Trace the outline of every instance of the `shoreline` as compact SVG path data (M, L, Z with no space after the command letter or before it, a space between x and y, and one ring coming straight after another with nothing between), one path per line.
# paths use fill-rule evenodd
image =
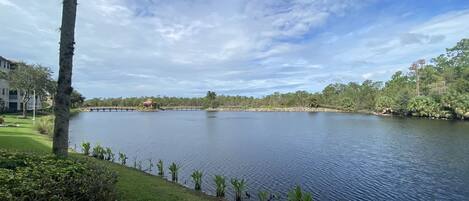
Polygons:
M168 107L159 109L147 110L132 110L138 112L148 112L171 111L196 111L219 112L322 112L345 113L351 113L372 115L376 116L389 117L415 118L435 120L447 120L464 121L468 121L469 119L447 118L428 117L407 115L396 114L388 113L381 113L373 111L366 110L348 111L334 108L322 107L313 108L309 107L229 107L207 108L203 108L199 106L180 106L178 107ZM93 112L85 108L79 108L77 112ZM113 111L107 111L110 112L115 112Z
M209 108L205 109L206 111L213 112L335 112L339 113L346 112L341 110L329 108L325 108L317 107L319 108L299 107L295 107L275 108L265 108L261 107L255 108L241 108L222 107L218 108Z

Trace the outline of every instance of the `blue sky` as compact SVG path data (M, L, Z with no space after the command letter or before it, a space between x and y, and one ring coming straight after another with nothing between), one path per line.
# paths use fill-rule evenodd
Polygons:
M221 94L259 96L266 95L276 91L283 92L300 90L319 91L326 85L333 82L361 82L367 79L386 80L397 70L405 70L415 60L421 58L429 59L443 53L446 48L451 47L462 38L469 38L469 0L423 0L419 1L365 0L293 0L289 1L241 0L79 0L76 36L76 52L74 66L73 85L87 97L152 96L203 96L207 90L213 90ZM59 0L42 1L32 0L0 0L0 55L12 59L41 64L58 71L58 47L61 4Z

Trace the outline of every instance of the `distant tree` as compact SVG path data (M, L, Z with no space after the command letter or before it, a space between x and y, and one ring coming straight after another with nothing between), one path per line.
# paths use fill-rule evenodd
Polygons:
M60 40L59 61L59 73L56 97L55 98L55 105L54 107L55 119L53 141L53 152L56 156L63 157L68 157L68 138L69 124L70 102L70 95L73 91L72 84L72 73L75 38L75 26L76 20L77 0L63 0L62 20Z
M206 97L205 96L206 100L206 107L213 108L215 108L219 106L218 103L216 99L217 99L217 95L216 93L212 91L208 91Z
M9 80L10 88L16 89L23 105L22 109L23 111L23 117L26 117L27 106L32 98L34 93L40 97L45 97L48 93L48 85L52 82L51 73L50 69L39 65L29 65L25 63L21 62L17 64L15 69L10 71L8 76Z
M345 97L341 99L341 103L340 107L341 106L343 110L348 111L354 111L355 109L355 104L352 99L348 97Z
M318 108L319 106L319 100L317 96L311 96L309 99L309 107L312 108Z
M74 89L72 92L72 93L70 97L71 102L71 106L72 108L76 108L82 106L83 102L84 104L85 98L81 93L80 93Z

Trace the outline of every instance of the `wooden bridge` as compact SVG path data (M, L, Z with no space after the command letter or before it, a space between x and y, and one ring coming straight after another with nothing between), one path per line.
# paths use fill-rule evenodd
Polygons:
M148 109L140 107L129 107L109 106L102 106L100 107L88 107L84 108L84 111L89 112L132 112L136 111L141 112L155 112L160 110L165 111L163 110L178 111L190 111L203 110L203 107L193 106L186 106L166 107L161 107L157 109Z
M139 111L139 109L135 107L115 107L109 106L111 107L88 107L84 110L86 111L91 112L128 112Z

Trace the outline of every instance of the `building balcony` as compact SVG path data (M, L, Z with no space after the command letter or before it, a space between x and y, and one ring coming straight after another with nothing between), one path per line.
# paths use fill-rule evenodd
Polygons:
M18 99L18 95L9 95L9 101L17 101Z

